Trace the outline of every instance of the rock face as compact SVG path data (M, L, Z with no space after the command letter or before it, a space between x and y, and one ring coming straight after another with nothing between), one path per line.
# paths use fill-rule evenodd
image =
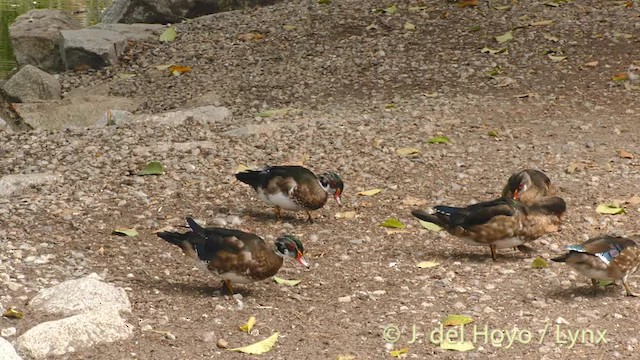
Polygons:
M127 339L132 336L133 332L132 326L128 324L120 315L118 311L112 310L102 310L73 316L59 320L41 323L28 330L16 340L16 349L36 359L43 359L51 356L62 355L80 348L87 348L97 344L106 343Z
M159 24L176 23L181 21L185 18L192 18L196 17L234 9L256 5L268 5L277 2L277 0L254 0L250 1L232 0L115 0L109 8L103 13L102 20L103 23L150 23Z
M132 119L132 122L151 122L160 123L168 125L176 125L181 124L187 120L197 121L203 123L211 123L222 122L229 119L232 116L230 110L224 107L208 106L204 106L195 108L150 115L143 115L137 116Z
M18 355L13 347L10 342L1 337L0 338L0 359L5 360L21 360L21 359Z
M60 30L78 29L82 27L80 24L60 10L31 10L24 14L17 17L15 22L9 28L10 40L15 54L18 65L21 67L28 64L33 65L47 72L55 72L64 70L64 64L60 55Z
M166 28L166 26L158 24L130 24L108 23L100 23L91 27L91 29L98 29L116 32L124 36L127 40L136 41L157 41L159 36Z
M31 102L41 100L57 100L61 98L61 84L54 76L32 65L25 65L4 84L4 89L8 95L18 99L20 102Z
M66 281L47 289L40 291L28 304L37 311L41 311L51 314L69 316L97 310L103 310L109 308L118 311L131 312L131 306L126 292L122 289L106 283L96 274L92 273L86 277L79 279Z
M117 63L118 58L126 48L126 44L127 38L118 32L98 29L81 29L79 30L65 30L61 31L61 41L60 46L61 56L65 65L66 69L74 69L87 66L91 68L97 69Z

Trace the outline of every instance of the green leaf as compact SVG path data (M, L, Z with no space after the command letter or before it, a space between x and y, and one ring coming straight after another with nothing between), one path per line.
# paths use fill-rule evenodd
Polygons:
M256 318L253 316L252 315L244 325L240 326L240 330L244 331L245 332L250 333L252 329L256 322Z
M390 228L396 228L400 229L405 228L405 225L397 219L393 218L390 218L380 224L380 226Z
M434 137L428 140L428 143L433 144L442 144L449 143L450 141L450 139L448 137L444 136L436 136L438 137Z
M234 351L241 352L249 354L254 354L258 355L269 351L274 346L278 339L279 333L280 332L276 332L268 338L258 342L243 347L237 348L229 349L229 351Z
M278 284L280 284L290 286L294 286L302 282L302 280L294 279L289 280L285 279L275 276L273 276L273 280Z
M604 288L607 286L609 286L615 284L615 282L611 280L609 280L601 279L597 281L597 285L600 287Z
M513 36L511 31L509 31L505 33L505 34L497 36L495 38L498 43L504 43L513 39Z
M173 27L168 27L159 37L159 41L164 42L173 42L177 36L177 32L175 28Z
M482 29L482 27L478 25L473 25L468 28L469 33L470 32L476 32Z
M442 325L445 326L454 326L465 325L470 323L474 321L471 317L463 315L449 315L442 320Z
M138 235L138 233L136 229L132 228L133 229L114 229L112 232L113 235L124 236L134 237Z
M24 317L24 312L23 312L12 307L9 307L11 308L6 309L2 315L3 317L17 319L23 319Z
M388 14L394 14L398 10L396 6L397 5L392 5L382 10L384 11L384 12Z
M538 257L532 261L532 265L531 265L533 269L538 269L547 268L548 266L548 265L547 261L542 258Z
M442 229L439 225L429 222L421 220L419 220L420 223L422 227L428 230L436 232L441 231Z
M598 213L602 214L613 215L622 214L626 212L623 208L615 206L611 204L601 204L597 206L596 211Z
M138 173L138 175L144 176L145 175L162 175L164 174L164 170L163 166L160 162L154 161L152 161L147 164L143 170Z
M564 60L567 59L567 56L557 56L549 54L548 53L548 58L554 62L559 62Z
M438 262L428 261L422 261L417 264L417 267L422 268L429 268L438 266L439 264Z
M493 137L497 137L499 136L498 132L494 130L491 130L488 132L488 136Z
M443 340L440 345L441 349L446 350L451 350L463 352L469 351L474 349L475 348L472 342L468 341L461 341L455 342L447 340Z
M318 4L324 5L328 5L331 4L331 0L318 0Z

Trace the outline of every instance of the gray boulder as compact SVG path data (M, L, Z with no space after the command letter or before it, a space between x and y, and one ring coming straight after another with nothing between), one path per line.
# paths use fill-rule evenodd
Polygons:
M104 12L101 19L103 23L153 23L158 24L177 23L181 22L184 18L192 18L234 9L238 9L255 5L269 5L277 2L277 0L163 0L114 0L110 7Z
M119 33L114 31L87 28L78 30L65 30L61 31L61 41L60 46L61 56L67 69L73 69L88 66L91 68L97 69L117 63L119 57L125 50L127 43L126 37Z
M0 359L5 360L21 360L21 358L19 357L11 343L4 339L5 338L0 337Z
M220 123L230 119L232 114L230 110L224 107L208 106L204 106L195 108L168 112L159 114L141 115L135 117L130 121L135 122L150 122L163 124L173 126L183 124L186 120L202 123Z
M61 181L64 179L60 174L53 174L41 173L39 174L14 174L6 175L0 178L0 197L4 196L8 196L26 187L35 186Z
M25 65L4 84L4 89L8 95L13 97L22 102L32 102L42 100L59 100L61 97L61 85L56 77L32 65Z
M99 344L109 343L129 339L133 334L133 327L124 320L118 311L111 309L107 309L73 316L59 320L41 323L28 330L16 340L16 347L18 351L36 359L40 359L63 355L76 350L89 348Z
M96 310L101 310L109 308L119 311L131 312L131 305L124 289L116 287L107 283L94 272L86 277L78 279L65 281L53 287L41 290L28 304L35 310L44 312L48 314L70 316Z
M105 30L116 32L124 36L127 40L136 41L153 41L158 40L158 38L166 28L166 26L158 24L131 24L109 23L100 23L89 28Z
M78 29L82 27L80 24L62 11L58 10L31 10L26 13L17 17L15 21L9 28L9 32L11 43L18 65L21 67L28 64L36 66L41 69L48 72L55 72L64 70L64 64L60 55L60 30Z

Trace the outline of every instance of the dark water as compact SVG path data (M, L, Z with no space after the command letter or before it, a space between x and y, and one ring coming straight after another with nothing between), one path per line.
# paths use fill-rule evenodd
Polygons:
M0 0L0 78L4 78L7 73L16 66L8 35L8 26L14 21L16 17L32 9L62 9L86 26L96 24L99 20L99 16L102 10L110 4L112 0L8 0Z

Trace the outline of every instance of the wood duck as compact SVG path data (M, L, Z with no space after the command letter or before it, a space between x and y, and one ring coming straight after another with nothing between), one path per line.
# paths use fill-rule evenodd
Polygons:
M537 202L535 206L528 207L521 203L512 199L504 198L478 203L467 207L435 206L432 214L422 210L412 210L412 215L424 221L435 223L451 234L471 245L481 245L490 247L492 259L496 261L496 250L501 248L516 247L520 248L525 243L536 239L549 232L550 228L559 224L566 209L565 201L558 197L545 197Z
M341 207L341 197L344 187L342 180L339 175L333 172L328 172L317 176L311 171L301 166L269 166L262 170L249 170L235 174L238 180L253 187L260 199L270 205L274 206L277 220L282 220L281 209L296 211L306 210L308 216L308 220L311 224L313 220L310 211L322 208L330 194Z
M195 222L190 216L186 220L191 230L187 233L167 232L158 232L158 236L170 243L179 246L183 251L185 255L195 260L197 265L206 269L220 277L223 281L224 286L233 294L232 282L237 283L250 283L268 278L276 274L283 264L283 258L293 258L300 264L308 268L309 264L304 257L304 249L300 240L292 235L283 235L276 239L274 244L269 244L260 237L254 234L238 230L222 228L204 228Z
M502 192L502 198L510 198L530 206L537 198L547 196L556 196L556 187L550 183L552 182L547 175L540 171L533 169L524 169L510 176Z
M635 272L640 264L640 246L639 242L640 238L635 239L603 235L588 240L580 245L571 245L567 246L568 252L561 256L551 259L556 262L563 262L582 274L591 278L594 294L596 294L598 286L597 280L601 279L614 281L621 280L626 291L626 296L639 296L632 292L627 282L629 275Z

